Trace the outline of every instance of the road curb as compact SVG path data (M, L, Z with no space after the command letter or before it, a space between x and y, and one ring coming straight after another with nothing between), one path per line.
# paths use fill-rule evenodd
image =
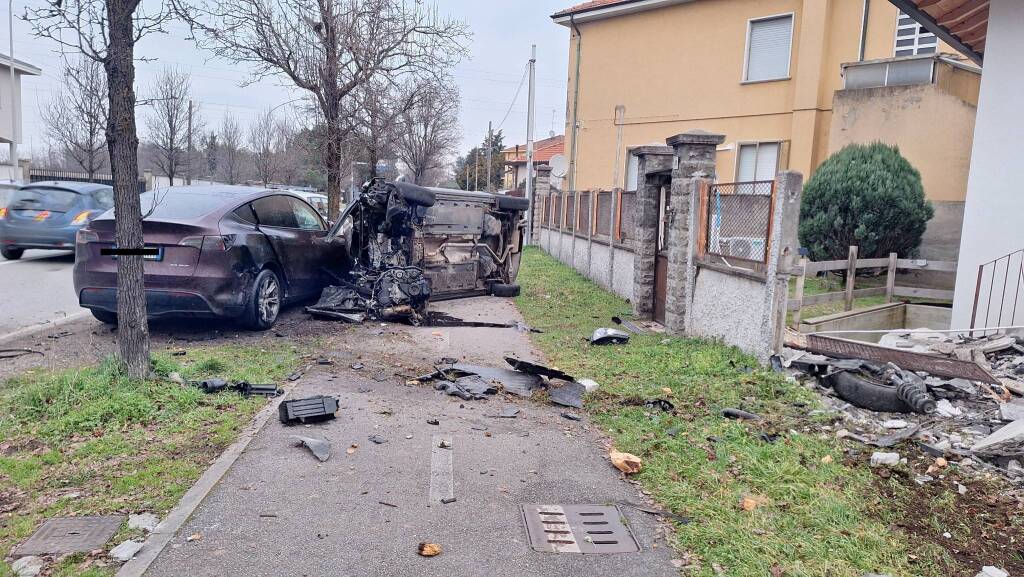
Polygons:
M277 413L278 407L289 395L287 391L260 410L235 442L208 468L147 538L141 550L116 573L115 577L141 577L148 569L231 467L244 452L252 440L262 429L271 416Z
M0 336L0 344L5 343L22 338L28 337L47 330L59 327L87 317L91 314L89 310L83 310L69 315L40 324L27 327Z

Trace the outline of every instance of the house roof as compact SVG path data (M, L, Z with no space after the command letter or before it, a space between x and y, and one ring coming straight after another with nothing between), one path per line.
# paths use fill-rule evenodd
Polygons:
M554 155L564 154L564 135L559 135L534 142L534 164L547 164ZM506 155L506 164L526 164L526 145L516 145L516 146L504 149L502 153ZM510 158L507 155L515 155Z
M41 69L31 64L15 58L14 61L14 65L15 71L23 74L36 76L41 75L42 71ZM11 58L7 55L0 52L0 67L9 68Z
M890 2L919 22L923 27L951 46L962 52L980 66L983 62L989 14L989 0L890 0Z
M685 3L694 0L591 0L554 13L551 17L557 24L569 25L570 21L581 22L649 10L666 6Z

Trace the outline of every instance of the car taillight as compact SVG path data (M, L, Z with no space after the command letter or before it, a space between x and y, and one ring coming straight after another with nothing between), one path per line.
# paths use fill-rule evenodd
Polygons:
M90 211L84 211L77 214L71 222L72 225L81 225L86 224L91 213Z
M233 240L233 236L196 236L183 238L179 243L180 246L187 246L205 251L225 251L229 249Z
M0 207L0 220L4 219L6 217L8 209L5 207Z
M86 230L79 230L76 234L76 244L84 244L92 242L98 242L99 240L98 234L94 232Z

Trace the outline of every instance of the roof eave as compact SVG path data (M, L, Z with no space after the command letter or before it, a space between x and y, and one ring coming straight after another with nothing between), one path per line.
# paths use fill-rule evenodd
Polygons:
M919 23L924 28L980 66L983 66L983 55L951 33L948 29L940 25L933 17L918 6L916 0L890 0L890 2Z
M600 6L582 9L572 12L561 12L551 15L552 22L568 27L574 19L575 23L580 23L645 11L672 5L687 3L695 0L632 0L606 6Z

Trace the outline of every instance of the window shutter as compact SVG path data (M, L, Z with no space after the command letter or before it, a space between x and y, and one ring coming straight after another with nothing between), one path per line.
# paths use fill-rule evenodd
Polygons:
M754 180L761 181L775 180L778 165L779 143L761 143L757 148L757 163L756 172Z
M792 34L792 15L750 22L750 26L748 42L747 71L745 80L750 81L766 80L784 78L789 75L789 70Z
M736 180L738 182L747 182L755 180L755 172L757 160L757 145L741 145L739 149L739 159L738 157Z

